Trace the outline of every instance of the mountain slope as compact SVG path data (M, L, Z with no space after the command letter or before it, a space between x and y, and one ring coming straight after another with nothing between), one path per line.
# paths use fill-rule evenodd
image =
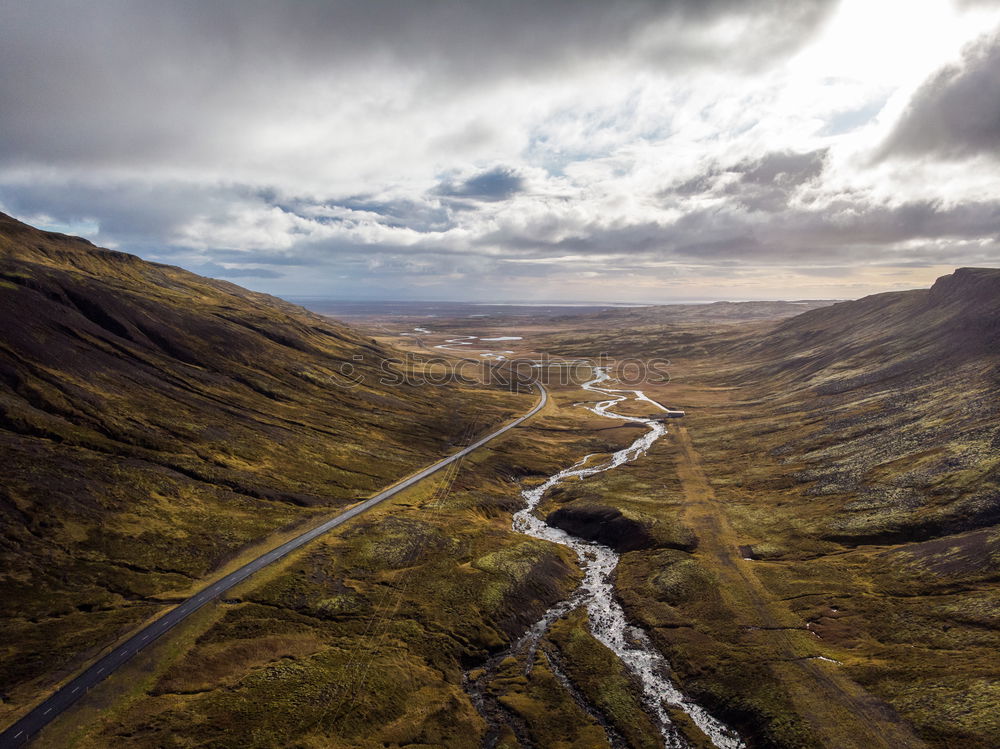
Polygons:
M1000 270L963 268L938 280L931 289L877 295L806 313L778 325L766 338L740 347L737 354L749 361L736 380L751 386L766 383L776 405L801 413L800 419L814 424L808 435L801 433L782 447L784 457L800 456L806 466L799 479L810 482L813 496L842 496L849 500L831 517L827 535L845 539L923 538L1000 523L1000 461L995 457L1000 438Z
M881 294L808 311L783 321L718 324L674 322L619 332L602 327L548 331L549 351L566 355L604 351L669 361L670 384L642 383L649 396L687 411L660 444L664 460L634 468L639 489L630 494L648 501L654 486L663 493L656 506L664 521L696 538L695 548L663 555L640 550L623 555L616 584L624 605L666 653L684 689L738 725L760 746L819 746L815 726L848 731L830 746L851 746L850 721L802 710L817 687L809 672L847 677L883 704L877 706L891 722L903 721L930 746L993 747L999 734L1000 551L1000 269L960 268L927 289ZM622 511L629 507L630 491L589 482L585 499ZM682 486L671 486L671 457Z
M95 246L82 239L36 230L0 213L0 448L5 474L0 489L0 522L3 526L2 567L6 594L0 602L4 645L0 685L7 699L31 696L76 657L156 610L161 598L203 576L255 538L365 495L435 458L467 436L524 409L518 397L492 389L381 384L379 379L397 370L393 352L343 326L272 297Z
M931 746L993 747L998 730L996 653L1000 648L1000 355L1000 270L960 269L927 289L878 295L812 311L732 340L705 358L678 359L673 370L676 402L687 410L686 425L720 508L733 526L743 569L795 615L788 626L805 628L831 664L895 710ZM797 739L785 729L789 712L774 695L796 692L778 666L763 669L746 642L746 632L719 622L745 622L746 613L693 612L694 628L710 637L688 651L677 648L675 668L692 675L688 686L725 710L746 711L746 724L779 745L795 746ZM706 575L725 574L706 553L695 553ZM721 658L714 672L702 666L711 658Z
M813 376L823 372L822 377L839 378L852 369L865 371L872 378L897 371L916 377L943 364L947 367L995 352L1000 341L1000 271L992 269L960 268L954 274L938 279L931 289L879 294L807 312L782 323L750 348L774 362L770 372L790 371L799 376Z

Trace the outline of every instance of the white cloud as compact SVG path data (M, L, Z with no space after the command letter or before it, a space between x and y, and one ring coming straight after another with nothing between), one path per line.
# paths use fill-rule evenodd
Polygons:
M423 294L444 297L553 295L613 299L695 288L698 295L798 295L839 288L873 290L893 284L870 269L890 264L923 284L942 266L991 261L1000 222L988 207L1000 201L1000 178L987 160L872 162L923 81L942 66L960 59L963 45L1000 20L997 8L944 2L734 2L524 3L505 15L489 4L471 4L448 16L402 4L394 15L376 5L344 1L321 5L96 3L86 12L41 1L1 10L0 64L22 73L0 82L0 204L21 217L47 216L49 225L77 227L97 241L213 272L268 272L245 283L286 294L406 295L416 274ZM815 166L814 171L750 177L747 166L783 160ZM845 286L828 278L832 261ZM964 220L981 235L971 236L958 225Z

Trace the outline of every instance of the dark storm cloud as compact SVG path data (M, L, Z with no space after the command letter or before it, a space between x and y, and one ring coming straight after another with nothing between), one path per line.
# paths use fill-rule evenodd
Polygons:
M891 253L896 249L912 254L904 243L972 240L993 239L976 250L984 259L996 252L1000 239L1000 202L973 203L947 207L935 202L914 202L897 206L867 205L845 201L816 210L791 210L763 219L728 207L690 211L671 224L649 223L618 227L601 226L594 223L562 229L563 238L549 242L522 233L498 231L482 239L485 244L507 248L512 255L529 258L595 254L602 255L612 248L621 255L655 260L676 259L716 261L792 261L806 263L824 262L835 258L861 261L875 249ZM948 252L939 248L932 253L938 262L948 257ZM968 256L969 247L963 247L955 257Z
M880 157L900 155L908 156L929 154L948 159L956 159L982 154L1000 158L1000 32L994 32L966 49L960 64L944 67L923 84L914 96L903 116L881 150Z
M733 197L750 211L765 211L773 213L784 210L794 194L801 186L816 180L824 170L828 153L826 149L800 153L786 151L769 153L759 159L744 161L728 170L742 175L737 183L728 185L725 193Z
M786 208L790 199L800 187L817 180L824 171L828 154L827 148L806 152L778 151L768 153L756 159L747 159L726 168L715 166L660 193L660 197L668 199L672 196L686 197L711 194L729 197L750 211L776 212ZM727 174L737 174L741 176L735 182L722 179Z
M226 188L166 182L152 184L135 182L89 183L68 180L55 182L42 181L7 184L0 182L0 204L9 212L24 218L47 214L67 223L98 219L104 241L110 238L126 244L134 251L161 247L169 243L169 238L193 215L214 211L224 211L233 204L242 201L248 193L240 188Z
M454 197L485 201L498 201L507 199L524 190L525 186L524 178L514 170L506 167L497 167L458 182L448 181L441 183L437 190L437 194L449 197Z
M601 64L608 58L631 54L638 40L659 22L676 23L675 31L636 47L651 65L671 66L716 63L728 68L751 64L800 44L833 4L830 0L671 0L633 0L611 3L600 0L511 0L492 2L372 2L365 0L278 3L262 0L235 0L155 2L151 0L34 0L3 3L0 19L0 163L138 164L182 157L194 163L228 153L253 117L272 115L284 95L314 81L343 81L380 71L426 82L428 96L442 96L451 88L481 86L492 80L557 75L568 66ZM728 44L686 31L729 17L747 27L736 57Z

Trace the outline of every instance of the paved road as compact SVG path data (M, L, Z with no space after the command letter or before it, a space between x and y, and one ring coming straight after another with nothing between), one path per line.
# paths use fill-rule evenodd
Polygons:
M28 713L0 735L0 748L20 747L58 715L67 709L89 689L96 685L142 650L210 601L230 589L256 572L316 538L460 459L533 416L546 405L548 395L541 383L536 383L540 394L539 401L529 412L450 456L428 467L320 525L275 548L219 580L182 603L140 631L109 654L99 660Z

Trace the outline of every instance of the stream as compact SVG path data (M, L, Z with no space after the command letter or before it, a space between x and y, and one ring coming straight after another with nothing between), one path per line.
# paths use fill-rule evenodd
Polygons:
M640 390L614 389L605 384L613 381L606 367L594 367L594 378L582 385L583 389L608 397L586 408L601 417L644 424L649 429L628 446L601 460L595 455L587 455L534 488L522 490L525 507L514 515L513 528L517 532L567 546L576 553L585 578L569 598L554 605L509 649L492 660L499 662L508 655L517 653L522 656L529 672L541 639L556 620L581 606L586 607L591 634L615 654L641 686L643 701L650 715L659 724L665 747L681 749L690 746L670 718L669 708L682 709L718 749L739 749L745 745L736 733L682 693L670 678L670 666L642 629L630 624L614 592L613 576L620 556L608 546L578 538L548 524L534 513L549 490L568 479L584 479L640 458L668 429L658 420L618 414L611 410L616 404L632 399L649 402L666 413L670 410L648 397ZM482 685L469 684L475 701L482 712L485 695ZM599 715L595 715L606 729L613 746L622 746L621 738Z
M587 408L598 416L644 424L649 429L628 446L612 454L609 459L596 461L594 455L587 455L571 466L555 474L539 486L521 491L526 506L513 516L513 529L521 533L567 546L576 553L584 576L582 583L570 598L555 605L529 629L512 650L527 651L527 663L531 663L540 639L557 619L581 606L586 607L591 634L617 655L641 686L643 700L652 716L658 721L666 747L688 747L687 743L670 719L668 707L678 708L687 713L700 730L720 749L737 749L745 745L735 732L685 696L670 679L670 666L642 629L630 624L614 593L613 576L620 556L608 546L580 539L548 524L534 514L546 493L556 485L568 479L583 479L632 461L643 455L668 429L658 420L618 414L610 410L617 404L630 399L646 401L665 411L669 410L637 390L615 389L602 385L613 381L606 367L595 367L593 379L581 385L584 389L608 397Z
M600 417L644 425L648 430L626 447L604 458L595 454L587 455L535 487L522 490L525 507L513 515L513 531L566 546L575 552L585 578L569 598L554 605L509 648L491 658L484 666L485 675L474 679L466 674L465 687L489 727L485 746L494 745L499 736L499 727L490 712L504 712L516 722L516 717L499 707L486 688L486 680L508 656L517 654L529 673L541 640L555 621L580 607L586 607L591 634L614 653L641 686L643 703L661 731L667 749L686 749L690 745L670 718L670 709L681 709L718 749L742 749L746 746L737 733L683 694L670 677L671 668L664 656L655 648L645 631L629 622L614 592L613 576L619 561L619 553L602 544L581 539L548 524L535 513L549 490L568 479L582 480L638 459L668 430L661 420L614 413L614 405L630 400L646 402L666 413L671 411L639 390L609 387L615 382L606 367L594 366L592 379L582 384L584 389L605 397L594 405L580 404ZM557 673L559 680L579 704L603 726L613 747L625 746L622 737L582 697L564 675ZM479 338L475 336L460 336L448 340L435 348L460 351L465 346L480 348L474 341L515 341L521 337ZM479 355L503 359L494 351ZM514 725L515 734L523 734L523 726ZM549 658L554 671L560 671Z

